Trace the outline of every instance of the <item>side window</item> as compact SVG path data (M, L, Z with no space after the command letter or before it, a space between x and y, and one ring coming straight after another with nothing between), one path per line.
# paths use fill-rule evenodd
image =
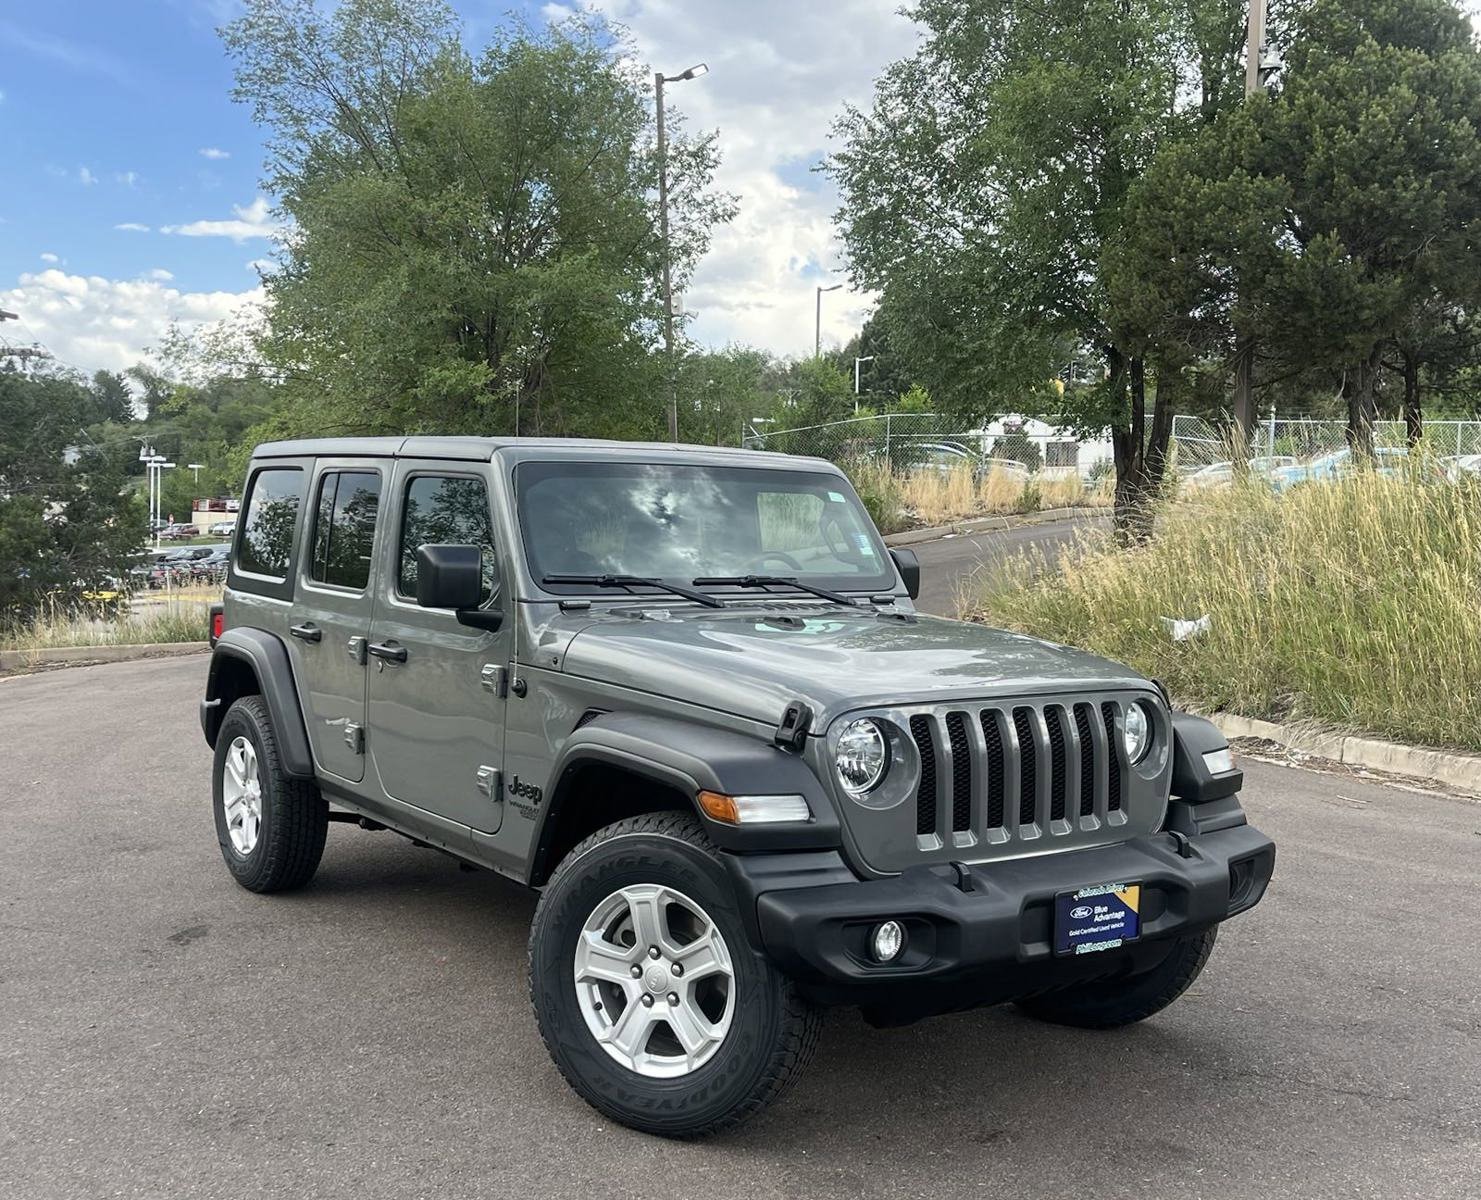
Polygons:
M415 597L417 585L416 549L425 544L472 544L482 548L483 590L480 602L485 602L493 595L496 576L494 542L488 494L484 480L458 476L419 475L408 482L403 512L399 556L398 591L402 596Z
M381 488L379 472L327 472L321 479L313 536L313 553L310 574L314 581L360 590L368 583Z
M296 468L263 468L254 476L246 503L237 561L239 570L279 580L286 579L291 558L296 519L304 487L304 472Z

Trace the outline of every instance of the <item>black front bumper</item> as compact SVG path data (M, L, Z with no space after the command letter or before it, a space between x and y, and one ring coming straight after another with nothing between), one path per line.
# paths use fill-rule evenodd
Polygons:
M1274 871L1275 845L1255 828L1242 824L1190 837L1163 832L1112 846L1001 861L972 867L923 866L883 879L859 881L835 853L729 856L732 875L755 922L753 933L770 958L820 999L832 1003L899 1004L935 1011L1019 998L1067 983L1150 968L1167 954L1177 936L1203 931L1259 902ZM1112 881L1142 883L1140 938L1118 949L1074 956L1054 954L1055 898L1062 893ZM897 962L875 963L867 947L873 927L890 918L905 925L908 945Z

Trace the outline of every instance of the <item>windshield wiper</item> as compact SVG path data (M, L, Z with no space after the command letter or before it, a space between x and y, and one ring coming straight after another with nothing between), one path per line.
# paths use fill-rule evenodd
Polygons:
M711 608L724 608L723 602L708 594L683 586L669 583L659 578L620 574L590 575L545 575L541 581L543 585L588 585L606 588L617 587L629 589L640 586L654 588L674 594Z
M714 586L734 586L746 588L763 588L773 586L790 586L806 593L844 605L855 606L855 600L846 595L801 581L794 577L755 574L735 577L699 578L692 581L695 586L709 585Z

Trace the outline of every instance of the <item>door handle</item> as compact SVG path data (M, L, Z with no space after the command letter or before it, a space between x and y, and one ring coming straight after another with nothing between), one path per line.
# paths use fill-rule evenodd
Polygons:
M400 663L405 663L408 657L407 648L394 641L389 641L385 643L372 643L368 645L367 651L370 655L387 662Z
M291 626L290 631L292 636L308 643L319 643L322 639L323 631L312 622Z

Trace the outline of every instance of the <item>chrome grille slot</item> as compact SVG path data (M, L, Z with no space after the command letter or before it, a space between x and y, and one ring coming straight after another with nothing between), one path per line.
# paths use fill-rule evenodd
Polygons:
M1081 703L1074 706L1074 717L1077 736L1080 744L1080 773L1081 785L1080 802L1078 812L1081 817L1094 816L1098 787L1098 781L1095 765L1097 756L1096 743L1092 740L1090 708L1088 704Z
M1033 825L1035 821L1038 775L1038 759L1037 746L1030 716L1031 710L1023 706L1012 710L1013 729L1016 736L1019 765L1019 790L1018 823L1020 827Z
M966 713L956 711L946 714L946 728L952 763L952 832L964 832L971 829L972 758L966 727Z
M920 776L916 799L917 835L930 835L936 833L937 783L935 741L932 732L930 718L924 715L915 715L909 719L909 729L920 758Z
M1109 761L1108 780L1108 811L1120 811L1122 802L1120 755L1116 747L1120 744L1116 728L1117 705L1113 702L1107 701L1101 707L1103 717Z
M983 709L980 714L980 721L985 743L985 769L984 776L987 799L986 827L991 830L1004 827L1006 784L1005 757L999 714L994 709Z
M1068 788L1066 742L1063 725L1064 710L1057 706L1052 706L1044 710L1050 749L1051 795L1050 821L1061 821L1065 819Z

